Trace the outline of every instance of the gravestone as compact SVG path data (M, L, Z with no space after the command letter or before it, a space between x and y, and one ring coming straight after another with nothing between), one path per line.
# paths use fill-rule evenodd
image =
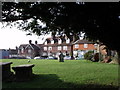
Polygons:
M33 75L32 71L32 67L34 67L34 64L28 64L24 65L19 65L11 68L15 71L15 81L27 81L31 79Z
M63 53L60 53L59 58L59 62L64 62L64 57Z
M2 68L2 81L6 81L10 79L10 78L13 74L11 71L11 66L12 62L1 62L0 64L0 68Z

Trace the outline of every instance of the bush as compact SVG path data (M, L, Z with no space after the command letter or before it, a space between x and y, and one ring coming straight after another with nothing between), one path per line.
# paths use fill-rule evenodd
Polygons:
M91 60L92 60L93 56L94 51L93 53L93 51L88 51L88 52L84 54L84 59Z
M97 62L99 61L99 53L96 53L94 56L94 60L92 61ZM101 58L103 57L102 55Z

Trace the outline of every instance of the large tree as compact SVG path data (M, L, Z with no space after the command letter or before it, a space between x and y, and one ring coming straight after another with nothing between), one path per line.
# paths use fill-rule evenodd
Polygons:
M20 25L19 26L19 27L25 30L29 30L30 31L39 35L49 32L53 32L53 35L55 35L58 31L60 35L61 34L65 33L68 37L71 35L76 35L80 34L81 31L86 33L86 36L90 38L95 40L99 40L105 44L110 48L118 51L119 53L120 51L119 35L120 25L120 3L115 2L113 3L108 2L106 3L86 3L88 2L82 3L75 3L56 2L52 3L44 2L17 2L19 3L11 2L5 2L3 3L2 4L2 18L3 22L9 22L7 23L15 22ZM39 23L41 22L45 25L43 28L42 24Z

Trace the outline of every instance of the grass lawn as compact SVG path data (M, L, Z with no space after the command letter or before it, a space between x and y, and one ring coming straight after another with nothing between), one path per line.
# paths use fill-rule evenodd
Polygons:
M58 62L58 60L30 60L30 63L26 62L28 61L24 59L14 60L9 59L0 60L3 62L8 62L12 61L13 62L12 66L14 66L24 64L35 64L35 66L33 68L33 73L35 74L32 80L28 82L3 82L2 85L3 88L87 88L108 88L117 88L118 86L118 65L116 64L114 64L98 63L85 60L65 60L65 62Z

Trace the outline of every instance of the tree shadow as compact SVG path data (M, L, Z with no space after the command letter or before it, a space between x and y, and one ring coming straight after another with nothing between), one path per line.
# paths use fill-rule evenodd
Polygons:
M17 82L7 83L7 85L5 85L6 83L3 84L3 88L79 88L83 89L94 88L102 88L113 89L117 89L119 88L111 85L105 85L91 84L79 84L68 82L66 82L62 80L55 74L34 74L33 79L32 77L31 81L25 82Z

